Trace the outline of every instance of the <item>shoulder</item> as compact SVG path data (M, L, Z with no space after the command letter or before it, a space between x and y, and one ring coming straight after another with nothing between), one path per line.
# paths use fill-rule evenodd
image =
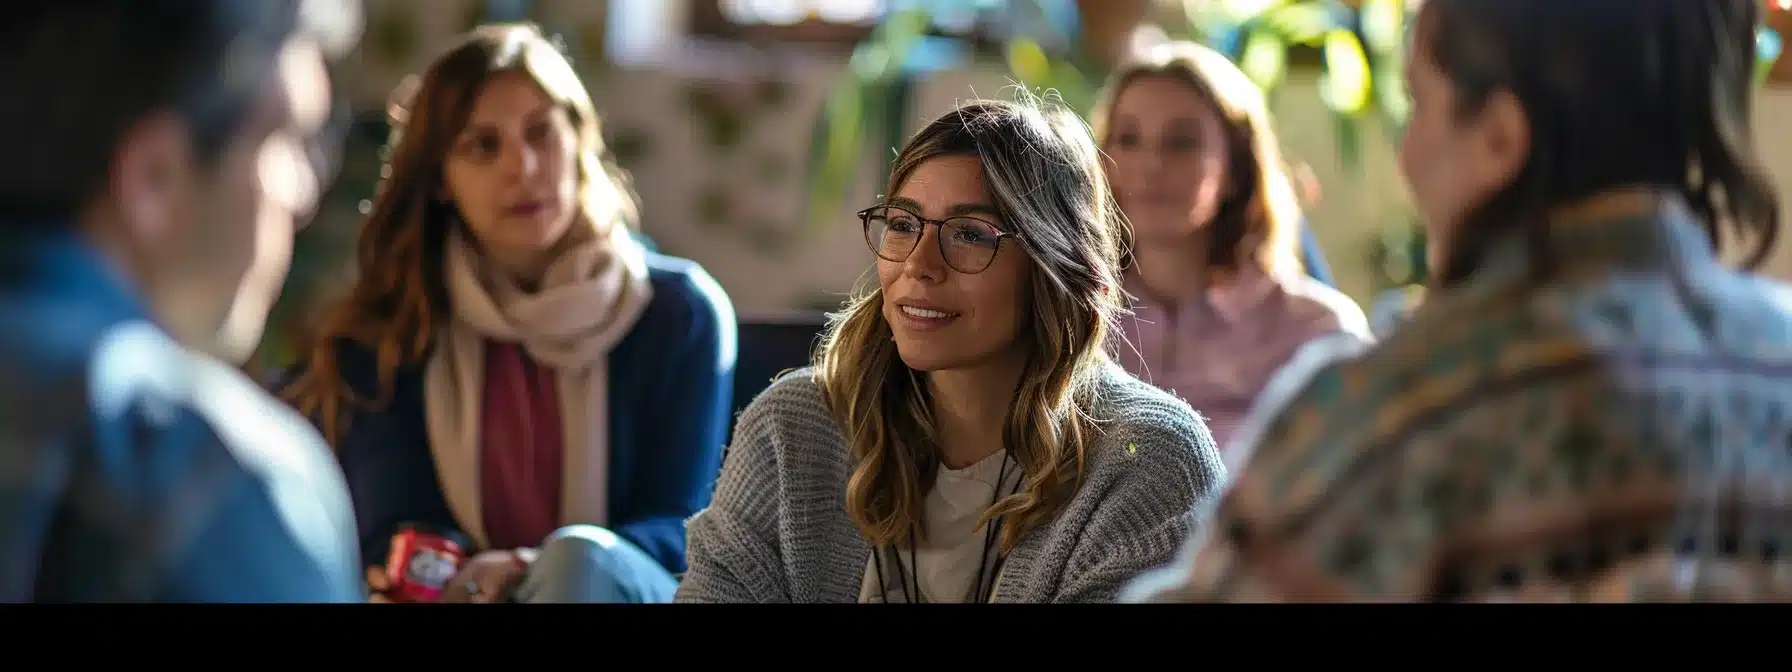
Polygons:
M243 373L223 363L184 349L147 323L121 325L107 334L97 350L88 377L89 402L95 421L103 425L128 425L134 428L132 443L143 441L152 445L96 445L101 462L114 457L151 460L156 466L141 476L155 480L155 473L172 480L161 485L182 493L169 500L194 505L210 501L211 510L189 512L202 517L226 513L217 507L233 507L234 486L246 485L265 496L292 538L319 568L350 571L344 564L355 556L348 495L340 473L324 441L299 414L270 396ZM235 478L207 481L221 462ZM219 489L200 492L208 484Z
M1341 365L1366 355L1374 343L1349 332L1334 332L1318 336L1301 345L1290 358L1273 372L1255 399L1250 410L1225 449L1228 469L1237 472L1254 451L1253 445L1259 441L1276 418L1296 405L1316 382L1322 383L1340 376Z
M375 347L346 336L332 338L327 348L322 350L336 369L343 382L358 396L371 399L380 396L379 354ZM272 391L277 395L283 395L314 363L313 358L320 355L308 352L304 357L276 376ZM401 364L393 376L395 386L403 386L407 380L422 376L422 366L418 364L407 365Z
M700 265L691 260L649 252L645 255L653 296L630 333L631 340L662 349L666 344L713 341L720 351L721 361L732 362L735 355L736 318L732 304L725 291Z
M1304 322L1311 325L1316 333L1339 331L1367 339L1371 333L1367 316L1359 304L1352 298L1335 288L1303 274L1296 274L1291 277L1277 281L1289 300L1290 309Z
M839 472L847 464L846 440L828 410L822 388L812 369L806 367L784 372L751 401L742 412L723 459L727 482L751 483L744 492L737 492L735 496L762 497L792 486L784 481L844 483Z
M642 319L646 321L651 317L675 321L687 326L694 324L714 325L721 324L733 325L734 319L733 306L725 291L703 267L692 260L649 252L646 257L653 297Z
M1154 386L1139 380L1115 365L1106 365L1102 374L1098 397L1093 413L1103 424L1087 455L1090 473L1118 470L1144 473L1184 472L1202 488L1225 477L1213 436L1205 421L1186 402Z
M811 445L814 439L839 436L839 431L828 408L822 386L813 367L803 367L781 373L745 407L741 414L737 436L755 436L783 441L796 440L799 447Z

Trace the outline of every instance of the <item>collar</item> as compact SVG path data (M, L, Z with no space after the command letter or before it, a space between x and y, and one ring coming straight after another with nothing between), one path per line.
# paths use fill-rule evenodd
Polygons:
M1212 283L1200 294L1182 303L1178 308L1205 308L1227 324L1246 318L1277 294L1284 284L1283 278L1247 264ZM1163 303L1157 299L1144 284L1135 267L1125 273L1123 280L1127 293L1137 298L1137 302L1145 305L1162 307Z
M1569 276L1628 268L1635 269L1702 266L1720 263L1707 234L1681 199L1648 197L1621 207L1561 218L1551 224L1545 236L1551 252L1551 266L1557 274ZM1526 281L1537 266L1523 232L1514 232L1492 241L1476 273L1470 276L1467 285L1502 287Z
M113 264L81 234L68 227L47 227L35 225L0 224L0 289L64 300L76 300L128 318L148 319L149 311L137 291Z

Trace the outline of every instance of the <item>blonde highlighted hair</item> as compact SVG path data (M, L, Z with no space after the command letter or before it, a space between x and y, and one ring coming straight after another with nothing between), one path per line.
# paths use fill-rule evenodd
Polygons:
M1191 42L1165 42L1148 47L1128 56L1109 76L1089 117L1094 134L1104 151L1110 146L1114 106L1125 89L1140 78L1165 77L1190 87L1216 114L1224 131L1227 148L1227 177L1234 185L1203 233L1211 237L1204 263L1207 268L1230 270L1249 262L1268 272L1302 271L1298 250L1299 228L1305 219L1271 122L1266 100L1260 88L1226 57L1213 49Z
M978 156L990 194L1003 222L1017 237L1007 240L1033 259L1019 334L1026 361L1003 432L1003 443L1024 473L1022 487L986 511L985 522L1001 518L1000 546L1010 551L1024 533L1046 521L1072 497L1084 472L1085 451L1103 419L1092 417L1101 369L1110 360L1104 348L1120 307L1118 284L1120 221L1099 163L1099 154L1085 125L1072 112L1023 92L1018 102L981 100L965 103L933 121L911 138L897 156L887 192L894 195L919 166L941 156ZM902 362L883 312L883 296L875 283L867 283L832 319L816 356L815 372L832 414L847 437L856 464L847 487L847 513L868 540L881 547L912 543L939 463L937 427L923 375Z

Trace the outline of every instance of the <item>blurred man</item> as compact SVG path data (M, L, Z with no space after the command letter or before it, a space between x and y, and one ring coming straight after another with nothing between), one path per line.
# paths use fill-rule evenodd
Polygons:
M0 29L0 144L12 155L0 162L0 601L357 602L363 599L351 512L341 477L323 443L302 419L267 396L230 364L252 350L287 271L294 228L315 206L335 142L321 136L333 115L324 56L352 42L360 8L321 0L66 0L22 5Z

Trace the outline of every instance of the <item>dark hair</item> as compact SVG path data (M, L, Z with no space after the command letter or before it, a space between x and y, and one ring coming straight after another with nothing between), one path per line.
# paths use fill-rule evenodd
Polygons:
M1563 0L1428 0L1417 21L1430 57L1454 85L1457 112L1475 115L1495 92L1508 91L1521 103L1531 128L1529 154L1515 179L1468 215L1453 235L1437 282L1448 287L1472 275L1490 239L1522 230L1546 272L1550 255L1545 246L1548 210L1617 187L1640 186L1664 189L1681 195L1708 230L1714 246L1721 245L1725 227L1755 239L1747 264L1751 269L1763 262L1778 235L1779 197L1754 151L1750 106L1759 0L1626 0L1618 3Z
M0 129L13 160L0 163L0 214L10 227L42 222L54 227L80 210L105 184L117 146L133 124L161 110L172 110L190 125L197 155L206 163L214 162L242 126L275 66L280 48L300 30L301 0L59 0L23 3L0 22L0 108ZM358 6L330 8L358 12Z

